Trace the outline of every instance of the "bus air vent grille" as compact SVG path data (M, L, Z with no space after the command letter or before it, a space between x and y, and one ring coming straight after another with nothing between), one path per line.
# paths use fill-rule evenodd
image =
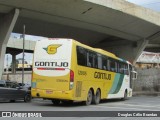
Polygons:
M78 97L81 97L82 86L82 82L81 81L77 81L76 88L76 95L74 96Z

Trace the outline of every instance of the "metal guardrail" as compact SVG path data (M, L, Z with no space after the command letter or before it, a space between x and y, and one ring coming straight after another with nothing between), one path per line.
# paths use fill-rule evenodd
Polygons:
M24 68L24 71L32 71L32 68ZM22 68L16 68L16 71L22 71ZM10 72L13 70L10 68L7 70ZM5 70L4 68L4 72L7 72L6 68Z

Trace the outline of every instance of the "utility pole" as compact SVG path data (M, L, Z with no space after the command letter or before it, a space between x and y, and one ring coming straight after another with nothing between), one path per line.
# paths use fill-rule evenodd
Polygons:
M24 59L25 53L24 55L25 43L25 25L23 25L23 47L22 60L22 87L24 83Z
M9 75L8 68L9 70L8 58L8 54L7 57L7 61L6 70L7 76L7 80L9 80Z
M7 75L8 73L8 56L7 54L7 60L6 69Z

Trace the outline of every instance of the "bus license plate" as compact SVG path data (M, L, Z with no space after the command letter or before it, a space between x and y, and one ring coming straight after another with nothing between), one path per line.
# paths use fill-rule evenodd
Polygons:
M53 92L53 90L46 90L46 94L52 94Z

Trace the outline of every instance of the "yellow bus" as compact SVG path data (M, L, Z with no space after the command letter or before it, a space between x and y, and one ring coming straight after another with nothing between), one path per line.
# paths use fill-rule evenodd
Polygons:
M95 104L99 104L100 100L103 99L121 98L125 100L126 99L132 96L132 82L133 78L132 76L133 68L130 62L122 59L109 52L103 50L90 47L72 39L51 38L46 40L37 41L35 48L34 55L33 66L32 83L32 87L31 91L32 97L52 100L53 104L58 104L62 102L83 101L86 105L90 105L91 103Z

